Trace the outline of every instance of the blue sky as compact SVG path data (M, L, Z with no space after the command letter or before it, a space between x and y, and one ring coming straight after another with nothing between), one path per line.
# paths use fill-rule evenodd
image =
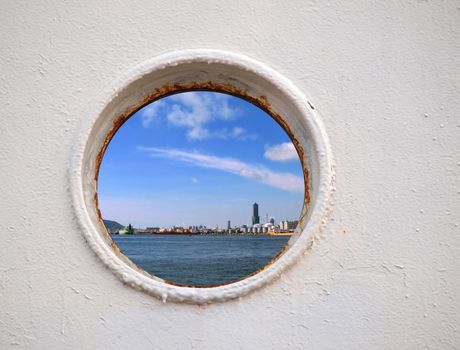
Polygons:
M269 115L259 108L240 98L216 92L193 91L181 93L163 98L144 107L133 115L119 130L111 141L103 158L98 179L99 207L104 218L117 221L125 225L132 223L135 227L185 225L225 226L230 219L233 226L251 223L252 203L259 203L259 214L264 222L266 213L277 221L298 219L302 206L304 187L301 165L297 154L287 134Z

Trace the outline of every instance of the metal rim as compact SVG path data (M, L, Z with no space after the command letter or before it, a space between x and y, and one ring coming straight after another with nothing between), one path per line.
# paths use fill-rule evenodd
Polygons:
M207 303L227 300L242 296L264 285L277 277L300 256L313 242L325 223L328 211L333 178L330 147L318 113L300 91L288 80L272 69L257 61L242 55L223 51L199 49L173 52L159 56L135 67L94 100L84 117L77 135L75 152L70 164L69 178L75 215L81 231L88 243L105 265L125 283L167 301L195 303ZM269 265L240 281L218 286L197 288L172 285L138 268L118 251L118 247L106 237L105 230L101 227L97 204L97 169L108 141L118 128L117 121L128 118L137 107L167 93L163 89L168 86L175 91L182 90L192 82L196 84L213 84L209 88L220 86L232 88L259 103L276 115L289 131L290 136L297 142L296 148L302 151L302 166L310 176L306 184L309 189L308 202L303 211L299 225L300 229L282 254ZM284 117L283 112L289 111Z

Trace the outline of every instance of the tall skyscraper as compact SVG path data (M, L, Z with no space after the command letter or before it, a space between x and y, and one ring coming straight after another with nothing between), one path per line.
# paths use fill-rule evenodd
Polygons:
M227 230L230 230L231 228L231 222L232 221L228 220L227 225Z
M258 224L260 223L260 219L258 211L258 205L259 204L255 203L253 205L253 210L252 223L253 225Z

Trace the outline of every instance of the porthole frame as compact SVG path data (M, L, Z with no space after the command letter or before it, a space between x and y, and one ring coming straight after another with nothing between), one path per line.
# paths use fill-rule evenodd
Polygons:
M324 225L329 209L330 197L333 183L332 158L327 137L317 111L302 93L287 79L264 64L243 55L220 50L198 49L171 52L154 58L135 67L95 99L82 119L82 125L77 134L75 153L71 161L69 176L73 207L81 231L90 246L105 265L126 284L148 293L165 301L184 302L199 304L223 301L243 296L275 279L309 247ZM173 93L193 90L207 90L227 93L246 99L268 112L289 134L299 154L305 178L305 200L297 229L281 253L267 265L244 279L229 284L207 287L197 287L179 286L147 273L122 254L105 229L98 206L97 187L98 170L105 150L112 137L119 128L133 113L149 103Z

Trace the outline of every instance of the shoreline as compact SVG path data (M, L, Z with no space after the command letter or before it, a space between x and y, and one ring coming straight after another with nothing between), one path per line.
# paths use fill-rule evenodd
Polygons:
M278 237L289 236L289 237L293 235L293 233L289 232L288 233L272 234L264 233L266 234L251 234L229 233L140 233L128 234L108 233L112 236L214 236L212 237L219 236L240 236L244 237L263 236Z

